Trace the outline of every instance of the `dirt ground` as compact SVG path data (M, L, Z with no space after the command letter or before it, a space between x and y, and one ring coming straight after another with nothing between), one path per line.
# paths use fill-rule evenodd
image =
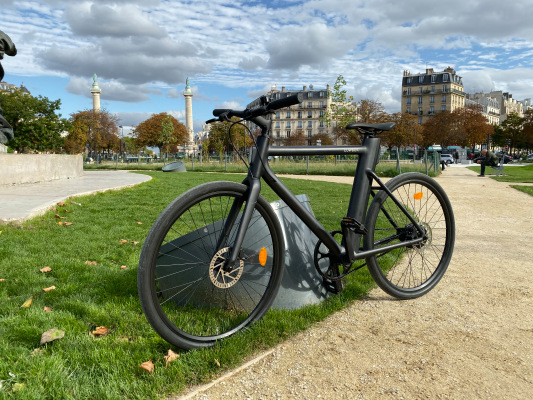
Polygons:
M409 301L396 301L378 289L371 291L367 297L282 344L243 367L202 388L191 388L188 394L177 398L201 400L212 399L497 399L532 399L533 390L533 198L491 178L478 178L474 172L459 166L446 169L437 180L446 190L453 206L456 222L455 252L446 275L435 289L424 297ZM351 183L352 178L328 178Z

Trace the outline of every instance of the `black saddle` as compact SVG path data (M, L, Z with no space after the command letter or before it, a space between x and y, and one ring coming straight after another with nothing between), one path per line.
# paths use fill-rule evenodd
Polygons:
M356 130L360 133L366 135L375 135L385 131L391 130L395 125L393 121L388 123L351 123L346 126L346 130Z

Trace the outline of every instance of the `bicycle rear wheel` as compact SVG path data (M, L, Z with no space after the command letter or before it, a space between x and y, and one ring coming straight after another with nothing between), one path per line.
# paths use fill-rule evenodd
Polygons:
M401 299L409 299L421 296L434 288L444 274L452 257L455 237L455 225L452 207L446 194L440 185L430 177L419 173L404 173L387 182L386 186L422 228L424 240L419 244L407 246L366 258L369 271L376 282L386 293ZM363 241L364 249L369 250L418 238L420 234L410 220L385 191L381 190L376 195L369 208L366 220L368 232Z
M280 223L267 201L260 196L257 202L235 267L229 272L223 268L241 219L247 186L232 182L211 182L197 187L185 193L168 206L155 222L145 241L140 258L138 274L138 288L141 304L147 319L156 332L170 343L185 349L211 346L218 340L232 335L263 316L268 310L277 293L281 281L284 265L284 244Z

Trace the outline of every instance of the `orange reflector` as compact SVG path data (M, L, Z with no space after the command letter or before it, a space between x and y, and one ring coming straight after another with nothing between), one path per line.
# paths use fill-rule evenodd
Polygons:
M416 193L414 194L414 198L415 200L419 200L422 199L423 195L423 193L421 192Z
M265 247L262 247L259 253L259 262L261 266L265 266L267 261L267 251Z

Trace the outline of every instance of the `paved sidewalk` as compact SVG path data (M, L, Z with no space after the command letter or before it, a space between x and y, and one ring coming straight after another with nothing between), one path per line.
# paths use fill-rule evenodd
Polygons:
M0 224L13 223L20 223L32 217L42 214L52 206L58 202L73 196L85 195L110 190L119 189L136 185L150 180L151 176L140 174L130 173L126 171L86 171L83 176L78 178L57 180L32 184L10 185L0 185Z

